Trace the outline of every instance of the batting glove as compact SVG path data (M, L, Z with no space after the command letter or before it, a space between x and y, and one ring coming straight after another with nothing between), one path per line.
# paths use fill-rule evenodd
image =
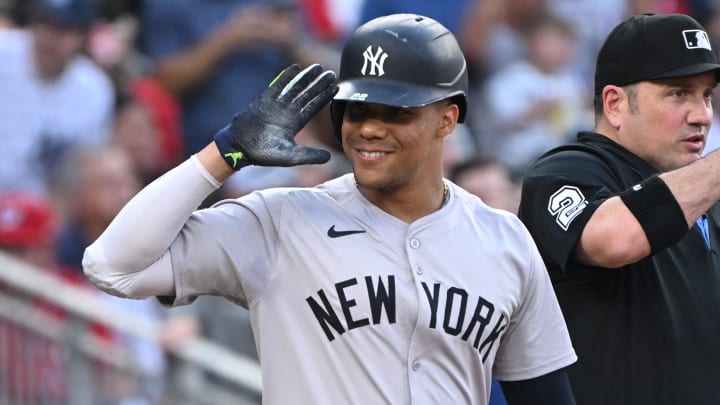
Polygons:
M330 158L330 153L322 149L297 145L293 137L306 125L309 120L329 102L337 91L335 72L329 70L323 71L320 65L314 64L301 71L300 67L295 64L288 67L273 80L267 89L242 111L236 114L229 125L222 129L214 136L214 140L227 164L236 171L247 165L272 166L292 166L304 164L319 164L327 162Z

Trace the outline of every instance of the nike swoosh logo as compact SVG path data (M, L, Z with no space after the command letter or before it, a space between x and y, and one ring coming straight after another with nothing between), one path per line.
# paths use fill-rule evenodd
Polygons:
M350 235L355 234L364 233L367 231L363 230L355 230L339 231L335 230L335 224L328 229L327 234L330 238L336 238Z

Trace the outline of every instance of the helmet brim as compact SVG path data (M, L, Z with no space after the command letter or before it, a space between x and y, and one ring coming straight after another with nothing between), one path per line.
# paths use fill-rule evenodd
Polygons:
M398 107L421 107L443 99L449 98L462 93L460 91L456 94L447 92L447 89L429 87L385 80L361 79L352 79L339 83L339 92L334 96L334 100L343 101L353 101L374 103Z

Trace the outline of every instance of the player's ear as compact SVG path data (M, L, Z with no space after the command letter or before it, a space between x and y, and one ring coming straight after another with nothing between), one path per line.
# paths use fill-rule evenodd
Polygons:
M459 107L457 104L453 103L448 100L440 102L440 112L441 110L440 125L439 132L442 137L449 135L454 129L458 119L459 115Z
M617 129L620 127L621 119L621 113L623 109L623 103L627 103L628 101L627 93L620 87L612 85L606 85L602 92L604 114L607 120L613 128Z
M622 106L621 106L624 94L625 93L621 87L610 85L606 85L602 92L603 104L603 113L605 118L612 127L616 129L620 127L620 113L622 110Z

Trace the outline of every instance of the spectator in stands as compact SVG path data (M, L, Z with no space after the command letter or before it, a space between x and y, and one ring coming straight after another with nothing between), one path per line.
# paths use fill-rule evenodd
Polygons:
M582 81L571 69L573 58L575 54L575 36L570 26L563 20L548 13L542 13L529 20L523 30L528 59L519 60L489 78L483 91L483 102L487 109L485 125L490 128L489 135L494 137L487 142L485 150L506 165L516 174L522 174L531 161L547 150L566 141L572 132L587 122L590 116Z
M476 156L455 165L449 175L449 179L471 193L481 198L481 200L491 207L505 210L516 214L519 204L519 187L513 180L509 169L501 163L493 159Z
M0 402L7 400L12 404L60 405L69 403L71 386L67 376L69 359L64 345L46 336L11 321L0 318L0 367L0 379L3 389L0 393ZM107 300L108 295L102 294L80 273L58 265L56 258L55 237L58 227L58 219L50 199L45 196L26 191L0 192L0 251L11 255L31 265L54 278L59 282L82 288L97 294L98 300ZM67 315L62 308L40 298L28 298L24 293L13 290L9 285L0 284L0 293L15 299L23 298L29 309L61 325L66 325ZM111 387L115 397L118 401L139 398L135 381L117 373L113 370L96 364L92 366L94 377L112 377L115 387ZM91 324L88 334L104 344L107 350L124 349L118 337L107 328L99 324ZM110 392L98 386L96 391L87 394L101 404ZM52 331L54 323L44 325L44 329Z
M87 34L97 15L92 0L70 0L64 1L34 0L28 29L6 30L0 37L0 87L4 93L0 106L0 138L4 141L0 152L0 190L27 189L41 193L46 192L48 174L54 171L72 149L80 145L105 143L108 138L113 106L114 90L105 73L83 54Z
M55 267L56 259L54 244L54 236L57 230L57 220L55 210L50 200L33 192L0 192L0 250L10 254L30 264L43 268Z
M167 169L165 160L161 158L160 145L160 133L154 122L149 110L145 105L130 96L118 98L116 105L116 111L113 129L113 141L127 153L143 185L148 184Z
M480 84L488 75L505 68L510 64L526 56L526 52L522 32L528 21L546 10L548 4L557 0L470 0L466 11L462 14L458 29L459 33L458 38L470 66L470 73L476 85Z
M0 318L0 341L5 342L0 349L0 382L10 391L0 391L0 401L7 399L13 404L61 405L70 403L67 356L66 347L41 334ZM146 305L126 301L100 293L79 271L58 264L55 240L59 227L59 219L54 206L48 197L24 191L0 192L0 250L22 260L62 282L96 293L98 299L117 309L123 310L128 304L136 307ZM86 395L93 398L93 403L113 405L129 404L148 405L160 397L159 387L163 370L149 363L158 361L152 346L117 334L101 324L95 323L90 326L90 335L106 346L107 351L118 350L132 356L131 360L145 372L144 379L138 380L135 376L98 363L92 365L95 391ZM63 309L42 299L33 298L28 300L30 308L63 325L68 316ZM0 283L0 292L12 296L25 296ZM143 311L134 307L134 313Z
M119 211L140 189L140 180L132 161L125 150L116 146L107 147L90 147L77 150L59 173L59 182L55 185L59 192L57 201L63 209L64 223L58 240L59 263L82 272L82 256L86 247L102 233L110 222Z
M0 339L10 346L0 348L3 367L0 368L0 379L7 390L0 398L6 398L13 403L26 401L34 403L60 404L65 400L66 392L61 347L54 345L50 339L36 334L0 317ZM55 233L56 220L50 200L36 194L27 192L0 192L0 251L11 255L28 263L58 275L61 271L55 264L53 237ZM12 296L18 295L8 286L0 283L0 292ZM43 305L45 312L58 314L57 308L53 308ZM79 274L75 273L76 279L80 279ZM44 381L36 385L35 381Z
M148 184L175 164L181 155L182 140L179 131L179 117L178 108L174 98L168 94L151 79L142 78L134 81L134 84L128 92L121 92L117 99L112 136L113 142L125 150L132 162L140 178L142 185Z
M163 171L173 167L183 159L184 146L180 119L181 113L179 100L165 89L160 82L150 76L138 76L129 82L125 89L131 98L143 106L149 114L153 125L158 132L160 153L158 158L162 161Z
M84 250L94 238L100 235L118 212L140 189L140 180L137 169L124 149L116 145L100 147L87 147L76 150L59 172L58 183L53 184L58 191L57 201L63 212L63 221L57 240L58 263L78 274L82 274L82 257ZM159 396L166 366L164 349L153 342L118 335L116 340L133 352L140 366L148 378L142 381L139 388L145 397L154 398ZM104 297L108 304L118 309L141 314L152 321L162 321L166 313L157 302L150 300L138 301L122 300L106 294Z
M169 91L180 98L182 109L182 127L186 156L198 151L208 143L218 127L226 124L227 117L233 115L238 105L245 105L254 99L273 78L276 73L293 61L303 65L325 61L325 65L336 63L336 54L327 57L316 43L310 43L299 17L294 0L218 0L211 2L203 0L145 0L139 12L140 18L139 50L153 61L157 78ZM325 139L331 139L328 117L327 122Z
M549 11L568 22L576 35L577 46L572 68L582 78L584 89L588 94L593 91L596 56L608 33L631 13L630 7L632 2L638 0L551 0L547 6Z
M141 168L141 178L146 182L183 160L183 142L180 125L180 105L178 99L166 89L153 74L150 60L137 49L137 41L139 30L139 20L137 14L140 4L139 0L99 0L103 6L104 20L94 27L88 43L88 53L110 76L118 92L113 130L114 140L128 148L131 156ZM139 150L143 142L149 150ZM149 162L150 156L154 153L155 163ZM130 131L140 132L133 136ZM150 132L154 132L154 136L150 137ZM157 143L155 147L149 143Z

